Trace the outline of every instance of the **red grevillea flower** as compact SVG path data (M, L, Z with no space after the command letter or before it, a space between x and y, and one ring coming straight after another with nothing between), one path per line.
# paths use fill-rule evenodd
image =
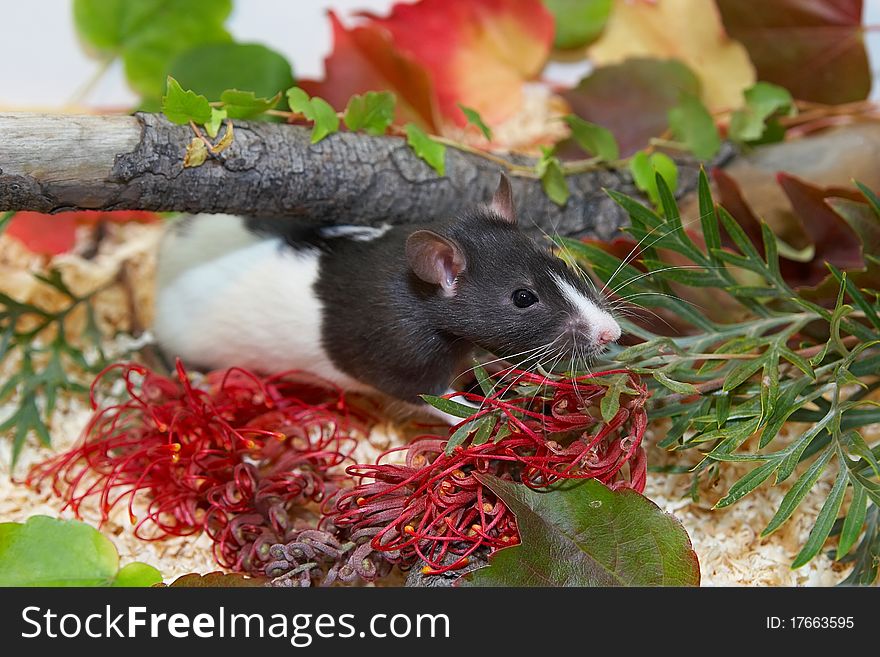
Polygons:
M285 540L296 530L289 514L303 505L322 502L348 480L341 468L356 444L356 435L364 434L371 419L363 412L348 405L341 390L312 376L291 372L262 379L238 368L208 374L195 385L179 362L174 379L161 376L135 364L113 365L99 375L92 387L92 406L96 409L95 390L115 372L120 372L127 400L95 412L78 446L33 468L26 479L31 486L48 478L54 490L78 516L84 500L97 498L104 521L115 506L126 503L137 537L148 540L207 531L214 541L215 557L223 567L252 572L262 571L271 545ZM137 497L146 501L146 514L138 519L134 503Z
M647 422L645 406L649 393L636 375L623 369L566 379L558 379L520 371L502 373L515 379L517 385L534 387L528 395L510 396L515 387L510 383L488 396L468 393L463 396L480 408L459 426L484 418L495 418L494 427L478 441L476 425L469 445L460 445L445 454L447 439L426 435L409 446L384 453L374 465L349 465L347 472L362 479L354 490L342 493L335 508L324 517L323 526L334 526L357 545L368 541L372 549L406 568L420 561L427 564L425 572L437 574L466 565L471 554L490 552L519 542L514 514L474 475L491 474L535 488L543 488L561 479L595 478L613 488L628 487L642 492L646 477L646 456L641 444ZM626 374L631 394L620 395L618 411L606 423L597 407L609 389L598 376ZM389 454L405 450L404 464L387 462ZM280 571L276 562L273 576Z

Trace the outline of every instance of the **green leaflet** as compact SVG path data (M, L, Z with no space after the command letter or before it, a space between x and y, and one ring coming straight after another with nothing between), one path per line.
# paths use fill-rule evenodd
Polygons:
M161 576L155 568L146 564L135 562L119 570L117 551L108 539L91 527L82 522L57 520L46 516L33 516L24 523L0 523L0 586L51 586L55 587L72 586L150 586L161 581Z

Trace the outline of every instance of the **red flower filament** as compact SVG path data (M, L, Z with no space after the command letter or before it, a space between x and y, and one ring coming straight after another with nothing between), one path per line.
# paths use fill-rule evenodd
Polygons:
M78 446L37 466L27 475L30 486L49 478L55 491L78 516L83 501L97 497L104 522L112 509L126 502L136 536L146 541L207 531L214 542L215 557L221 565L237 570L261 571L270 546L284 539L293 526L288 515L292 509L311 503L319 503L347 480L340 467L356 445L356 436L367 431L368 415L348 405L342 391L312 377L292 372L261 379L239 368L208 374L200 386L194 385L178 362L176 379L163 377L135 364L115 365L100 373L92 387L92 408L96 389L115 369L121 372L128 400L95 412ZM135 512L135 499L147 500L146 514L139 519Z
M485 397L471 392L463 396L481 409L459 425L494 414L499 419L484 443L455 447L449 455L444 452L447 441L436 436L424 436L409 446L384 453L374 465L349 465L347 472L362 479L358 487L341 495L335 510L328 513L323 523L346 530L355 543L369 538L371 547L405 567L424 561L426 573L437 574L466 565L471 554L490 552L520 542L515 519L509 509L476 475L490 474L541 489L560 480L595 478L613 488L628 487L643 492L646 476L646 456L641 444L647 422L645 407L649 394L636 375L622 369L562 380L520 371L506 371L503 375L514 375L518 384L537 386L537 394L510 398L511 384ZM598 375L627 374L633 395L621 395L619 409L609 421L603 421L596 409L609 388L596 382ZM404 464L386 463L388 455L406 450Z

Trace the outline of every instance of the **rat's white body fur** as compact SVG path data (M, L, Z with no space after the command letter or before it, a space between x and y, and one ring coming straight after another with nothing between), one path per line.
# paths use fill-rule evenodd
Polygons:
M366 388L334 366L321 345L322 304L313 291L318 274L318 252L313 250L294 250L278 238L258 236L246 230L241 218L229 215L196 215L171 228L165 236L160 250L155 331L158 341L169 356L178 356L197 366L217 369L234 365L265 373L293 370L306 370L349 389Z

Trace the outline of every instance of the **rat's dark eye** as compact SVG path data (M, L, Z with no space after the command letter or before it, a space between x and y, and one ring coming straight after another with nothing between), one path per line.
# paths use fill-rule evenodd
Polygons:
M520 308L526 308L538 302L537 296L529 290L525 289L517 289L512 295L512 299L515 305Z

